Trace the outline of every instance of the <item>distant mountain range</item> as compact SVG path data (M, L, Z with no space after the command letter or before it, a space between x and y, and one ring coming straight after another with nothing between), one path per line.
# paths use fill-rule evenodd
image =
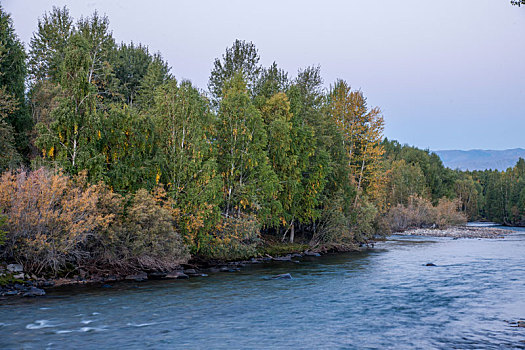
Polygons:
M483 170L487 169L500 170L505 170L510 167L514 166L520 157L525 159L525 149L519 148L503 150L470 150L466 151L460 150L446 150L434 151L441 159L446 167L453 169L468 170Z

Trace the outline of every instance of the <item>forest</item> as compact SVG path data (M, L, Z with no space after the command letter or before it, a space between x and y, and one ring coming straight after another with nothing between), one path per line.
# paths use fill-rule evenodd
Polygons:
M206 91L185 80L178 80L160 53L151 53L145 44L115 42L108 18L97 13L75 20L66 8L54 8L40 18L27 50L16 35L10 15L0 8L0 245L0 260L21 262L28 272L56 275L67 269L83 268L92 271L130 271L138 269L170 269L195 257L224 260L244 259L282 249L352 250L380 236L414 227L444 227L472 220L490 220L509 225L525 225L525 161L521 159L515 167L503 172L491 171L462 172L446 168L436 154L398 143L383 137L384 119L379 107L369 107L362 91L353 89L346 80L337 80L326 88L318 65L302 68L293 76L276 65L262 66L257 48L252 42L237 40L214 62Z

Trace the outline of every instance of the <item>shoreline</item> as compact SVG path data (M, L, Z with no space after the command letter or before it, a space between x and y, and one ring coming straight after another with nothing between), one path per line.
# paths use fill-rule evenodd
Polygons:
M163 280L186 279L198 277L207 277L209 273L227 272L231 273L236 272L249 265L276 262L289 262L296 263L304 257L318 257L330 253L329 251L315 251L307 249L301 252L290 252L277 256L266 255L258 257L253 257L249 260L231 261L206 260L197 258L171 271L144 271L138 270L133 274L112 274L89 276L82 276L82 273L71 278L45 278L33 276L22 281L18 280L0 287L0 297L5 298L12 296L26 297L45 296L45 290L52 290L56 288L80 286L94 286L98 285L102 288L112 288L111 283L126 282L146 282L152 280ZM492 227L466 226L456 226L445 229L419 228L393 233L389 236L416 236L460 238L469 239L477 238L502 239L513 231ZM16 271L20 275L24 271ZM375 242L371 242L372 248ZM361 248L354 251L361 251Z
M31 297L44 296L47 290L52 290L56 288L82 286L95 286L99 285L102 288L111 288L110 283L131 282L145 282L155 280L165 280L188 279L198 277L207 277L209 273L232 273L240 271L242 267L250 265L275 262L284 262L299 263L298 259L309 257L321 257L321 252L306 250L302 252L295 252L273 257L267 254L261 257L253 257L249 260L233 261L202 260L192 261L182 265L178 268L170 271L142 271L138 270L133 274L128 275L115 273L113 274L90 276L85 278L78 276L71 278L50 278L48 279L40 277L21 280L2 286L0 284L0 299L11 297ZM24 274L22 270L15 273ZM328 251L324 251L323 254L328 254Z
M476 238L503 239L507 235L512 234L513 231L494 227L472 226L456 226L445 229L419 228L415 229L410 229L403 232L396 232L391 235L417 236L440 237L448 237L457 239L461 238L465 238L469 239Z

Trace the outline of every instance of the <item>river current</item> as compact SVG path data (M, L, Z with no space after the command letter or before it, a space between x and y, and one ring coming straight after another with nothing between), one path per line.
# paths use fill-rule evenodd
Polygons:
M0 349L257 349L285 348L310 349L488 349L525 348L525 328L513 327L512 321L525 320L525 230L517 230L503 239L464 239L394 236L365 252L303 258L299 263L276 263L247 266L238 272L211 274L207 277L168 281L153 281L142 283L115 283L110 289L98 286L54 289L44 297L31 299L13 298L0 300ZM267 277L290 272L292 280L272 280ZM438 266L424 266L431 262Z

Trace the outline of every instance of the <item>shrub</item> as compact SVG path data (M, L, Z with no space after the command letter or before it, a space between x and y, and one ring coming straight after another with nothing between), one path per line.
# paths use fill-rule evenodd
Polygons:
M260 230L261 226L254 214L250 215L242 214L237 217L225 217L214 235L208 235L203 242L203 244L200 248L200 253L204 256L215 259L226 260L245 259L257 255L257 246L260 241Z
M6 229L7 225L7 217L6 215L0 214L0 246L1 246L5 243L6 237L6 233L7 233Z
M439 202L435 209L436 211L436 225L440 228L445 228L449 226L460 225L465 224L467 221L466 213L461 211L461 202L459 199L451 200L445 198L441 198Z
M329 249L336 247L340 248L347 247L354 247L354 235L351 229L351 220L345 215L343 207L343 201L340 196L334 196L333 200L327 202L322 211L320 220L316 230L310 243L311 246Z
M169 269L177 267L181 263L187 262L189 258L188 248L184 245L181 235L174 228L174 216L169 202L166 201L162 190L150 195L146 189L141 189L127 199L106 190L99 205L104 212L113 214L115 218L111 225L100 236L100 241L95 249L98 261L116 267L127 269ZM128 208L124 205L129 202Z
M444 198L441 199L436 207L432 206L429 200L418 196L410 196L407 206L400 204L391 208L382 219L379 224L381 227L391 232L401 232L411 228L434 227L441 228L445 228L452 225L457 225L466 223L466 218L460 209L460 202L457 200L451 200Z
M90 236L109 223L110 218L98 212L97 207L99 187L86 184L82 176L73 179L57 171L51 171L41 167L38 171L30 172L22 171L4 173L0 178L0 206L8 218L6 243L2 252L5 257L17 260L25 266L26 271L38 273L48 269L55 274L68 263L77 264L90 254L85 248L85 244Z

